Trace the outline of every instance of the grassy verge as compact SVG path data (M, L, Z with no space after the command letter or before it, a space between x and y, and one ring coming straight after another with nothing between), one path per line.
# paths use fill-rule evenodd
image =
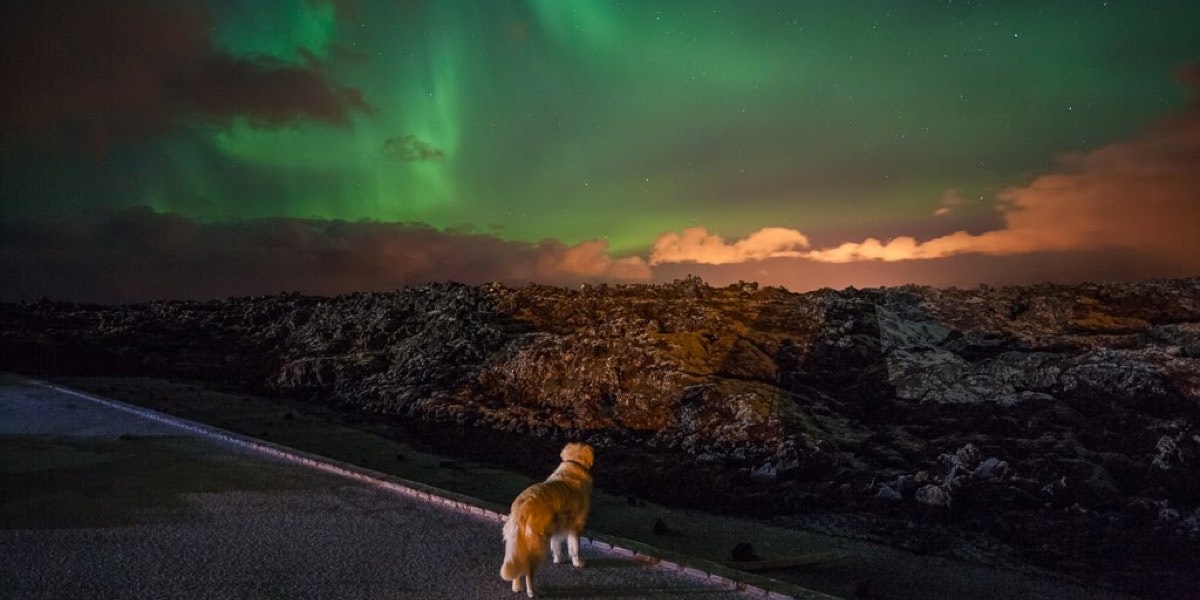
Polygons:
M452 459L419 450L410 444L381 434L363 425L355 425L318 406L278 399L212 390L200 384L145 378L61 378L57 383L253 437L273 442L415 481L505 505L530 481L520 475L481 464Z

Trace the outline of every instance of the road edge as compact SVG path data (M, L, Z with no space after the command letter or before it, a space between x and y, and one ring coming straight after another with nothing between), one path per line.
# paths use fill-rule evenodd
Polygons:
M28 378L29 383L86 400L252 451L391 491L412 499L439 505L499 523L507 519L504 506L297 449L233 432L216 427L38 379ZM652 566L702 580L721 588L742 591L752 596L774 600L841 600L837 597L759 575L737 570L702 559L664 550L636 541L586 530L582 543L629 557Z

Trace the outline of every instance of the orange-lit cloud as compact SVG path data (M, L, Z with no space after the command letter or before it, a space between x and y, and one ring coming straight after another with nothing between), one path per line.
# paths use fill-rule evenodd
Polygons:
M743 239L730 244L718 235L709 233L704 227L686 228L682 233L670 232L660 236L653 246L650 257L650 265L678 262L692 262L704 264L727 264L781 257L800 257L809 246L808 238L799 231L783 228L771 227L762 229Z
M565 275L593 279L646 280L650 279L650 270L644 259L637 257L618 259L611 258L608 254L608 243L601 240L591 240L569 247L557 241L543 242L539 248L537 264L537 274L539 278L560 279Z
M948 215L956 209L963 203L963 199L957 190L953 189L948 189L942 196L939 201L938 206L934 211L934 215L939 216L943 216Z
M1062 172L1040 176L1027 185L1002 190L1004 228L976 235L960 232L919 243L908 237L897 237L886 244L874 239L811 252L807 256L815 261L836 262L863 260L887 260L932 259L966 253L1004 255L1063 250L1125 249L1183 265L1200 265L1200 116L1195 109L1134 139L1064 159Z
M1027 185L1008 188L998 194L1004 227L978 234L961 231L920 242L908 235L884 241L874 238L809 251L806 236L792 229L766 228L732 244L700 227L662 235L653 247L650 264L685 262L724 264L790 256L826 263L925 260L968 254L1003 256L1050 252L1118 250L1132 253L1179 272L1200 271L1200 98L1183 111L1134 138L1061 159L1061 171L1040 176ZM962 202L956 190L945 192L934 215L946 215ZM1181 80L1200 96L1200 64L1181 71Z

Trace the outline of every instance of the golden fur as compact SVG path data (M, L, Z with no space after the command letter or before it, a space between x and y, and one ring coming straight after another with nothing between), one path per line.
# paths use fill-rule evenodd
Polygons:
M503 528L505 544L505 558L500 574L505 581L512 581L513 592L522 591L521 578L525 579L525 587L529 597L534 597L533 574L545 559L548 550L553 552L555 563L562 563L561 543L565 537L573 566L582 568L585 564L579 556L579 535L585 524L589 512L592 481L590 470L594 461L593 449L586 444L570 443L565 446L560 454L563 462L545 481L531 486L522 492L512 503L510 515Z

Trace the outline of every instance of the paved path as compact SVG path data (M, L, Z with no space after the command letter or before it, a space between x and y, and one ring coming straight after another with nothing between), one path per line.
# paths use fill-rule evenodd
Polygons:
M499 522L490 517L458 510L269 456L65 393L34 385L0 385L0 597L18 599L325 598L350 599L436 598L519 599L497 575L502 556ZM725 599L753 597L678 571L647 564L600 545L584 545L585 570L547 563L539 574L540 594L552 598L648 598Z

